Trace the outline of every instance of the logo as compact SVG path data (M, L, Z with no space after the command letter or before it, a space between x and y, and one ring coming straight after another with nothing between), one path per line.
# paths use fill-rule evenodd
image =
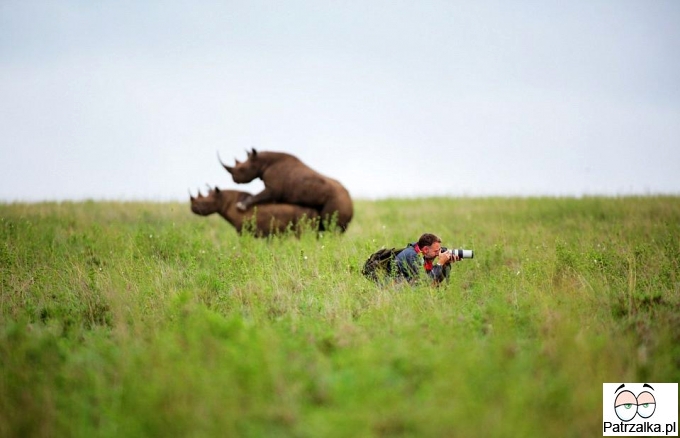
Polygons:
M603 436L678 436L678 383L603 383Z

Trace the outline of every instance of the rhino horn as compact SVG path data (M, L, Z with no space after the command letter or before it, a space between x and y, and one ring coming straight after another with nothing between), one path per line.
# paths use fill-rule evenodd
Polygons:
M189 188L188 191L188 192L190 196L190 200L192 201L196 200L195 199L190 190Z
M218 159L221 165L230 173L232 173L233 169L233 167L231 167L225 164L221 159L218 151L217 153L218 157Z

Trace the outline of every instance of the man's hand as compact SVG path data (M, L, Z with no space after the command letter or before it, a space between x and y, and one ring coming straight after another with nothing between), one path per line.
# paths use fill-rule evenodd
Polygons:
M460 260L460 258L452 252L450 251L445 251L447 252L440 253L439 256L439 264L441 265L445 265L451 263L453 263Z

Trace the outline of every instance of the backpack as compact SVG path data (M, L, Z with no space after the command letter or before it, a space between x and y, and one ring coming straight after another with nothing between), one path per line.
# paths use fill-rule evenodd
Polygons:
M362 274L367 278L376 282L380 282L381 279L392 274L396 268L394 264L395 257L406 248L390 248L392 249L383 248L372 254L366 261L362 269Z

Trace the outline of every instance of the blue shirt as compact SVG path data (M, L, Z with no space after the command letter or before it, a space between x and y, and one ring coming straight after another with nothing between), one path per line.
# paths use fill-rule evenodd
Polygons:
M415 282L425 274L432 280L439 283L448 278L450 271L450 263L445 266L439 265L432 265L431 269L428 269L429 265L424 259L421 252L416 243L410 243L406 248L398 254L395 258L398 276L407 280L411 283Z

